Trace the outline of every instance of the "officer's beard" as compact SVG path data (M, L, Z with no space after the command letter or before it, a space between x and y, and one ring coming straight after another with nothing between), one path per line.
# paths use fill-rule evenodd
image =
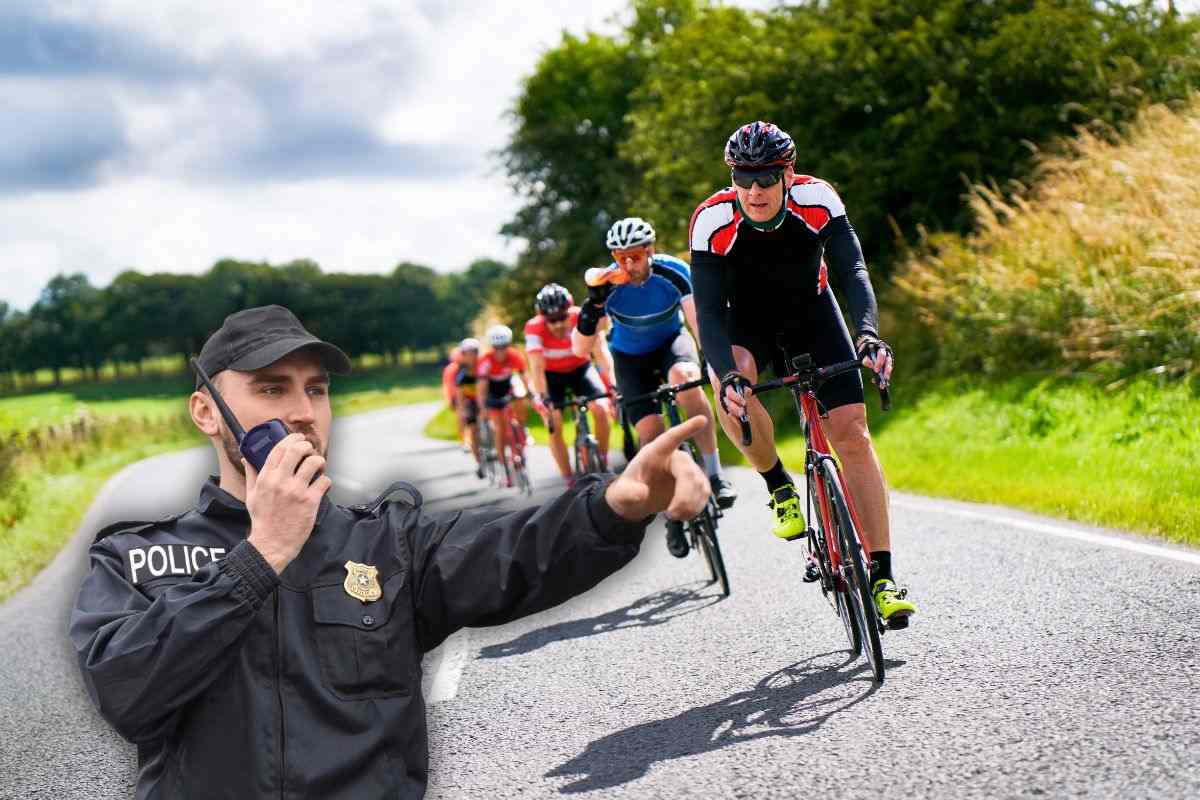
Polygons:
M225 455L236 471L245 478L246 474L244 465L242 461L243 457L236 439L228 429L223 424L220 428L220 436ZM314 427L306 426L288 430L290 432L304 434L307 440L313 445L315 452L327 458L327 448L322 442Z

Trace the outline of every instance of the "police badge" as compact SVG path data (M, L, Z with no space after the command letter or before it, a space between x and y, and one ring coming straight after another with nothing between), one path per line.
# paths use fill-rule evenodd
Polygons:
M365 603L372 602L379 599L382 595L382 591L378 581L378 569L373 566L347 561L344 565L347 571L347 576L343 585L347 594Z

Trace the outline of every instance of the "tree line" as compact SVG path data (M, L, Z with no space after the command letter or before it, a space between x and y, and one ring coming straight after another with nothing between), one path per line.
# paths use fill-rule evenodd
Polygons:
M882 288L905 247L927 231L965 232L973 222L965 197L972 184L1008 185L1033 179L1039 152L1084 124L1110 133L1120 130L1151 101L1180 105L1200 82L1199 22L1153 3L1100 0L805 0L755 12L699 0L632 0L628 24L615 34L566 35L542 56L511 110L516 129L502 156L507 175L524 204L503 230L529 243L499 291L500 302L512 313L525 308L527 288L553 279L577 287L583 268L607 260L603 233L616 218L641 215L657 226L661 250L683 253L690 214L707 195L730 182L721 150L737 125L756 119L773 120L796 138L799 171L828 179L839 189Z
M488 301L493 286L509 268L496 260L477 260L462 272L440 274L425 266L403 262L387 274L324 273L314 261L300 260L276 266L228 259L220 261L203 274L123 272L104 288L93 286L84 274L59 275L50 280L28 312L14 311L0 301L0 387L12 388L40 369L52 369L58 384L64 368L77 368L94 380L103 364L126 364L140 370L144 359L155 356L193 356L228 314L244 308L275 303L289 307L315 335L336 344L353 357L369 353L394 359L403 352L439 346L462 337Z

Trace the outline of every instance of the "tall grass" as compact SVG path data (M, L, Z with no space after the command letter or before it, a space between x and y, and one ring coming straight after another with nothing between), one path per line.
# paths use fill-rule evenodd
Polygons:
M1082 130L1058 155L1042 157L1036 188L976 186L969 193L977 224L973 236L937 235L925 239L898 272L889 306L914 365L944 372L976 370L1000 375L1042 370L1122 381L1137 373L1200 374L1200 180L1200 100L1195 99L1179 114L1157 105L1147 109L1120 143L1107 134Z

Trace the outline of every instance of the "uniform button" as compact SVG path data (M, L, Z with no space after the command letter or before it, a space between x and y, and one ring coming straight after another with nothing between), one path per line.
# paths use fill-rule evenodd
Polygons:
M364 614L362 618L362 623L367 626L371 626L376 622L373 616L368 614Z

